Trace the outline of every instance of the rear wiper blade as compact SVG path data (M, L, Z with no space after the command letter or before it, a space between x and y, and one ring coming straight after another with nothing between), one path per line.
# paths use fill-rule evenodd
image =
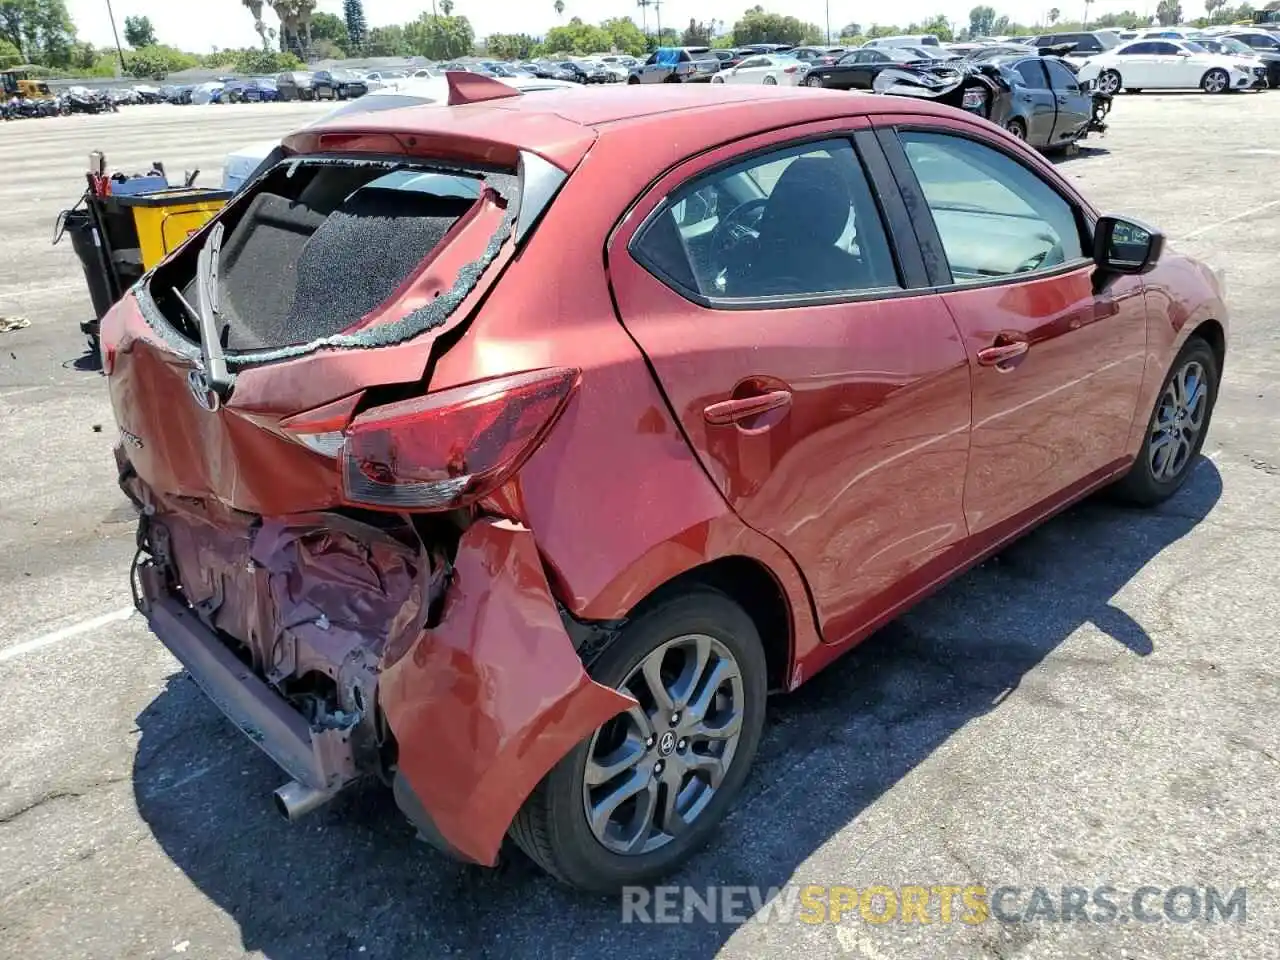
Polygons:
M204 376L209 388L224 402L228 399L234 384L234 376L229 372L223 350L221 326L219 318L218 270L224 226L219 222L214 225L206 242L198 255L196 292L197 304L194 309L175 287L174 294L197 325L201 344Z

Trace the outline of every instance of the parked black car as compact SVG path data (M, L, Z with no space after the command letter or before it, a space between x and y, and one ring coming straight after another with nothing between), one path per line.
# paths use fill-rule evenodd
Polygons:
M803 46L784 51L790 56L794 57L812 68L822 66L830 66L836 63L849 52L846 47L836 46Z
M593 66L575 61L558 61L557 66L568 73L571 80L585 84L604 84L610 81L609 73L601 66Z
M348 70L335 69L315 71L312 75L312 86L317 100L345 100L352 99L365 95L369 89L367 81Z
M279 74L276 78L276 82L279 99L284 101L307 100L313 100L317 99L312 73L300 71L292 71Z
M832 65L815 65L805 74L804 86L843 90L871 90L877 76L885 69L896 66L911 66L920 70L933 72L941 79L954 80L960 77L961 71L952 64L929 57L910 48L896 47L858 49L845 55Z

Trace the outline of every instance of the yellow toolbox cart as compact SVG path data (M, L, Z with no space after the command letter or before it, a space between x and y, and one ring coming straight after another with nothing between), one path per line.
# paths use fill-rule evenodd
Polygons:
M231 195L231 191L197 188L173 188L152 193L112 197L108 199L131 211L138 239L143 271L149 271L207 223L225 204Z

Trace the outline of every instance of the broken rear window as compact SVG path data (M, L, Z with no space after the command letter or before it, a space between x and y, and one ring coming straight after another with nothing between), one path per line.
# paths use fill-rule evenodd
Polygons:
M329 345L372 346L404 339L442 324L471 289L511 229L509 210L514 176L448 168L327 159L285 161L252 187L222 219L226 231L216 273L217 326L231 364L239 353L264 361L312 349L358 328L371 342ZM199 344L197 329L174 290L195 304L197 241L157 269L148 286L155 305L168 324L192 344ZM386 306L377 323L398 328L369 338L370 315ZM398 311L398 293L405 307ZM411 288L418 296L403 296Z

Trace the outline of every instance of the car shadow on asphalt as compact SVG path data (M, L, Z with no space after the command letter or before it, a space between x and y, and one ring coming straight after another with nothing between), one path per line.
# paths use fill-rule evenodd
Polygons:
M864 849L875 840L857 821L860 814L972 720L997 710L1022 679L1080 627L1091 623L1132 655L1145 658L1154 646L1142 626L1111 601L1158 553L1188 534L1217 503L1223 486L1215 464L1202 458L1181 493L1158 509L1137 512L1094 497L1058 517L916 607L791 695L776 698L748 789L709 847L667 882L698 888L726 884L778 887L790 882L833 881L805 875L805 860L838 833L845 848ZM701 921L675 925L622 924L620 900L579 895L559 887L517 854L495 871L455 864L416 841L385 789L359 785L299 823L287 824L273 810L270 793L286 778L221 717L192 681L177 673L137 719L141 734L133 774L137 806L159 845L200 891L239 925L243 948L277 960L401 958L426 955L698 958L715 956L736 927ZM205 944L211 954L236 948Z
M1069 163L1073 161L1078 161L1106 157L1111 152L1105 147L1080 144L1075 150L1065 151L1057 151L1046 154L1046 158L1056 166Z

